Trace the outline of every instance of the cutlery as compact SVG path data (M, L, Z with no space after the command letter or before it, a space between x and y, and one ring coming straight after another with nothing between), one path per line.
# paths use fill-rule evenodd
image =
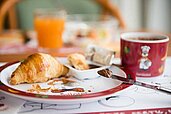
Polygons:
M135 85L144 87L156 90L164 93L171 94L171 89L160 86L148 84L143 82L138 81L131 79L125 78L125 77L113 74L111 70L107 69L101 69L103 70L99 70L97 73L102 76L108 78L116 79L121 81L127 84Z

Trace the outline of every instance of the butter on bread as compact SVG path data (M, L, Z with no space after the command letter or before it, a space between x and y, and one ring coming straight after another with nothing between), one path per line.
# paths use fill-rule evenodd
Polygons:
M89 69L89 67L87 63L84 55L77 53L72 54L68 55L67 60L68 58L68 60L72 67L73 66L75 69L80 70L85 70Z
M57 60L51 56L47 54L40 53L36 53L31 55L22 62L21 63L13 73L12 73L10 81L10 84L14 85L24 83L32 83L41 82L45 82L53 78L54 78L58 77L62 75L66 75L68 73L69 69L62 64Z

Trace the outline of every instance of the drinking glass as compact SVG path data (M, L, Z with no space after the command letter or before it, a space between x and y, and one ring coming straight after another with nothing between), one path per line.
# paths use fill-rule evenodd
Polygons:
M35 11L34 18L34 23L35 31L37 32L37 36L38 40L39 50L48 51L55 50L61 48L63 45L63 41L62 37L64 29L65 19L65 12L63 11L59 11L55 9L38 9Z

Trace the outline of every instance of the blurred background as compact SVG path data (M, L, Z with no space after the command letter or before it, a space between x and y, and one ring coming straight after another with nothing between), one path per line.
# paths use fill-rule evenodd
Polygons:
M63 35L63 39L65 44L74 45L80 47L84 47L88 44L93 43L109 48L114 50L119 51L119 47L120 33L127 31L150 31L157 32L171 35L171 0L0 0L0 54L7 53L21 53L26 52L32 48L37 48L36 35L34 28L34 11L38 8L55 8L59 10L65 11L67 15L65 26L65 31ZM15 45L25 45L22 48Z
M164 32L171 32L171 1L169 0L118 0L109 0L111 4L115 4L119 9L124 20L126 24L127 29L131 30L146 29L154 30ZM101 6L92 0L19 0L19 1L15 6L16 17L12 18L16 18L17 22L18 22L17 27L21 29L28 30L33 29L33 11L37 8L56 8L65 10L68 14L100 14L102 9ZM9 25L7 17L6 18L5 28L9 28ZM7 0L1 0L1 4L3 3L2 2Z

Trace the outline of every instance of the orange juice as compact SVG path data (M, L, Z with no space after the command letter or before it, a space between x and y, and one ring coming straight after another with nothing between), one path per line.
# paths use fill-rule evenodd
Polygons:
M40 47L45 48L61 48L63 44L62 35L62 34L64 30L64 26L65 20L63 18L57 17L46 16L44 17L35 17L34 21L35 29L37 33L38 39L38 43Z

